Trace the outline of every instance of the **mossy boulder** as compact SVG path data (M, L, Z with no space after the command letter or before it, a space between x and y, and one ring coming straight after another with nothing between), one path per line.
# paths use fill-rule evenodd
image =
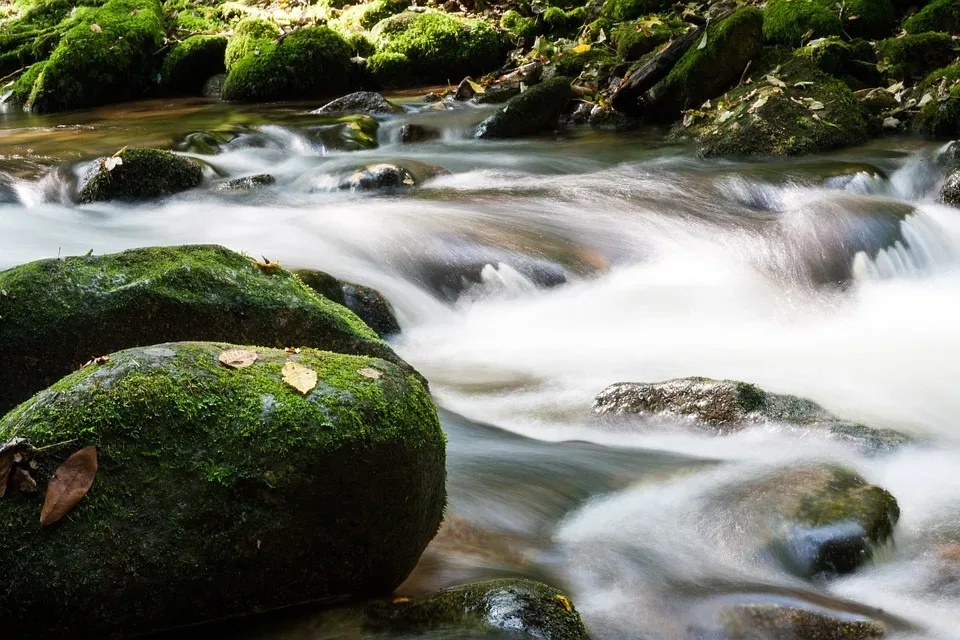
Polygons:
M301 346L380 357L409 368L377 335L349 310L317 295L289 272L274 265L265 266L222 247L201 245L136 249L113 255L74 257L38 261L0 272L0 288L7 294L0 297L0 357L5 364L0 373L0 412L5 411L97 356L126 348L179 340L222 340L275 347Z
M768 392L752 384L739 381L692 377L652 383L623 382L611 385L595 397L593 409L597 415L606 418L669 416L683 420L690 426L721 434L735 433L750 426L765 422L773 422L821 430L841 440L850 441L869 449L888 449L905 443L908 438L894 431L874 429L840 419L812 401L795 396Z
M686 120L674 129L675 137L697 140L701 155L706 157L725 156L777 156L809 154L863 143L867 138L867 124L860 106L849 87L839 80L816 69L807 56L789 56L785 59L773 57L784 61L775 75L758 73L754 84L738 87L713 104L710 109L689 111ZM777 67L766 65L771 71Z
M356 4L348 8L343 12L338 21L345 28L349 30L369 30L382 20L405 11L411 4L410 0L375 0L371 2Z
M949 64L957 57L957 49L950 34L933 32L910 35L887 39L880 43L879 49L884 71L892 77L902 80L923 78L930 73Z
M794 51L797 56L808 58L819 70L836 77L855 90L883 86L887 86L887 77L879 71L877 57L872 46L864 41L845 42L839 37L833 36L812 41Z
M377 53L369 57L366 62L366 70L377 86L388 88L406 87L413 83L414 75L413 67L406 55L399 53L386 51Z
M485 21L459 18L445 13L435 12L414 13L404 12L379 23L373 32L381 51L405 56L409 63L413 79L423 82L445 82L471 75L480 75L495 69L502 63L502 51L500 38L492 26Z
M400 333L400 327L391 304L380 292L372 288L340 280L327 273L314 270L297 270L296 274L304 283L318 294L351 310L382 338Z
M933 0L922 4L922 8L915 14L903 22L903 29L909 34L917 34L927 32L946 32L956 35L960 35L960 4L955 0Z
M682 34L690 25L680 20L670 17L653 15L636 20L622 23L616 26L610 34L613 42L616 46L617 54L623 59L629 61L635 61L676 37Z
M577 7L567 10L555 6L547 9L541 16L545 31L552 36L571 37L575 35L584 23L587 17L587 11L585 7Z
M818 0L770 0L765 11L763 29L765 40L771 43L798 47L805 38L812 39L843 35L843 26L839 18L825 3Z
M46 59L57 45L63 32L60 23L66 16L70 8L66 2L51 2L38 5L30 9L21 11L18 17L3 20L3 27L0 31L0 76L5 76L39 61Z
M166 93L177 95L200 95L207 81L213 76L226 71L224 60L227 43L227 37L212 35L198 35L190 37L176 45L164 60L161 76L161 85Z
M449 171L436 165L410 159L404 159L393 162L379 162L363 165L355 168L342 178L338 185L339 189L362 192L367 192L413 188L420 185L430 179L444 175L449 175Z
M500 20L500 27L516 38L525 40L529 40L534 38L542 32L541 25L538 25L536 18L523 15L514 9L509 9L503 15Z
M511 99L495 113L479 124L475 136L482 139L511 138L536 134L556 124L573 98L570 77L557 76L529 89Z
M611 50L600 46L595 46L585 51L580 51L573 47L562 52L555 58L555 71L557 75L575 78L587 70L592 70L601 75L608 73L620 60Z
M261 50L266 50L271 47L280 36L279 28L273 23L259 18L246 18L237 23L225 49L225 67L228 72L238 60L253 55L259 55Z
M255 39L246 41L255 49L228 65L229 71L224 83L222 96L224 100L248 102L307 99L339 92L348 87L353 82L351 62L352 50L340 34L325 26L301 28L286 35L278 42ZM238 52L228 49L228 58Z
M167 19L167 30L175 35L183 34L188 35L203 33L221 32L227 30L228 26L223 18L220 3L208 3L203 0L196 2L189 0L166 0L163 4L163 9Z
M706 29L706 47L692 46L680 59L668 75L650 90L645 100L645 114L648 119L659 121L672 121L684 110L698 107L706 100L717 96L740 78L749 62L761 52L763 38L763 13L756 8L748 7L736 11L730 16Z
M107 361L73 373L8 414L0 423L0 441L22 438L40 493L9 493L0 503L0 556L13 579L0 586L0 613L10 637L106 637L266 610L307 601L388 594L404 580L439 527L445 503L445 441L433 404L418 377L385 360L305 349L296 354L253 346L258 359L246 368L227 368L217 360L233 344L188 342L162 344L112 353ZM38 532L39 510L51 475L67 456L87 446L96 446L100 468L89 494L62 521ZM316 385L302 393L285 382L283 368L291 362L316 373Z
M202 169L197 163L190 159L162 150L134 148L121 151L113 158L104 158L90 170L91 174L84 181L79 192L79 201L83 203L112 200L144 200L174 194L198 186L202 181ZM109 168L111 162L118 163Z
M141 95L153 84L159 61L155 55L164 40L162 9L158 0L110 0L99 7L78 7L68 19L70 27L64 33L50 57L37 74L24 104L27 109L38 112L55 112L94 106L131 99Z
M937 139L955 139L960 137L960 64L954 64L931 73L918 87L917 93L922 97L929 94L931 98L914 118L912 124L914 131L926 137Z
M632 20L656 12L673 4L668 0L605 0L600 11L600 17L614 23Z

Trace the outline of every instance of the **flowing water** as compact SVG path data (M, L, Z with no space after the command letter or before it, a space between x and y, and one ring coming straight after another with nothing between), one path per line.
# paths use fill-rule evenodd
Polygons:
M392 301L404 331L393 346L429 379L448 437L449 521L401 592L414 593L486 577L514 575L543 579L567 590L597 638L683 638L686 628L725 603L771 599L881 618L897 638L960 638L960 392L960 213L934 202L941 176L933 146L897 138L829 156L768 162L698 161L689 148L663 145L651 134L608 134L576 130L565 136L502 142L472 141L469 128L488 112L478 108L427 111L381 119L378 148L364 150L349 126L308 114L304 105L244 108L187 100L125 105L88 113L43 118L7 113L0 119L0 268L44 257L162 244L217 243L293 267L317 268L380 289ZM856 574L826 582L805 582L743 552L741 528L711 517L707 504L717 488L804 460L840 460L897 496L902 512L893 546ZM807 396L848 419L910 433L920 444L873 456L821 433L766 423L720 438L664 421L611 425L591 416L591 399L610 382L659 380L694 375L747 380L773 391ZM71 200L74 182L92 159L126 144L191 149L207 166L204 188L152 203L76 205ZM451 172L402 193L365 194L336 188L358 166L381 161L417 161L441 166ZM307 618L244 630L250 638L325 638ZM250 194L217 190L222 179L266 172L278 178L276 184ZM440 139L402 146L399 126L412 121L439 129Z

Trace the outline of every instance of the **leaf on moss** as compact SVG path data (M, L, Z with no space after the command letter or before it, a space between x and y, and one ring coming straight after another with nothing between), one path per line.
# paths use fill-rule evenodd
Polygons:
M358 369L357 373L364 377L375 379L380 379L383 375L381 371L368 367Z
M485 88L480 84L476 82L469 78L465 78L472 89L476 94L485 94Z
M48 526L60 520L72 510L87 493L92 486L98 470L97 450L94 445L80 450L69 457L56 471L48 484L40 518L40 526Z
M591 50L591 45L584 43L585 44L580 44L576 46L571 49L572 52L578 54L584 53Z
M275 271L280 269L279 262L269 260L264 255L263 260L252 260L253 263L260 268L265 271ZM349 124L355 124L354 122Z
M99 25L95 23L91 23L90 26L91 31L95 32L96 33L101 33L103 28Z
M298 347L285 347L284 351L289 354L297 354L301 353L301 349Z
M305 366L291 360L287 360L282 369L282 377L284 382L298 391L302 394L306 395L316 386L318 379L317 373Z
M571 603L569 599L565 596L561 594L557 594L556 598L561 604L567 612L572 612L573 608Z
M765 78L768 83L776 87L781 88L786 88L786 83L776 77L772 75L767 75Z
M258 358L257 352L253 350L239 349L232 349L220 353L217 360L223 365L232 369L239 369L251 366Z

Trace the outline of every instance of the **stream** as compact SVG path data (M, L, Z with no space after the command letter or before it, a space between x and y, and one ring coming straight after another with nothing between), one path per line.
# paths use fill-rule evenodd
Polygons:
M546 581L568 591L595 638L683 639L686 630L722 604L745 598L797 603L846 615L869 615L885 621L891 638L960 639L960 543L940 554L944 539L960 540L960 329L960 214L934 201L943 177L934 161L937 145L893 137L827 156L765 161L699 161L690 147L665 145L657 132L605 133L576 127L564 135L495 142L472 140L471 130L492 108L469 106L446 110L398 95L411 113L381 118L374 149L351 122L307 113L320 104L238 106L193 99L136 103L52 117L0 112L0 269L42 258L165 244L216 243L293 268L313 268L378 289L393 303L403 331L391 344L428 379L448 438L448 522L399 593L412 594L489 577L522 576ZM719 528L703 505L717 486L808 459L840 461L896 496L902 513L893 544L864 569L829 581L806 581L741 553L737 527ZM766 422L722 438L661 420L613 424L597 420L590 408L595 395L614 381L657 381L686 375L745 380L771 391L808 397L846 419L907 433L918 442L878 456L821 433ZM174 148L207 163L204 187L155 202L77 205L69 199L77 179L94 159L126 145ZM344 175L374 162L428 163L450 172L402 192L363 193L337 188ZM341 637L302 611L221 633L222 637L258 639ZM248 193L218 189L224 179L262 173L274 175L277 183ZM434 128L439 138L414 144L400 143L401 126L412 123Z

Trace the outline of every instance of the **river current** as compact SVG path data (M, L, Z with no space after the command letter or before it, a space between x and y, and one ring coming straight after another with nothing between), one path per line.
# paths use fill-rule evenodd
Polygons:
M650 133L604 133L575 129L565 135L504 142L476 142L469 132L489 111L467 106L381 118L375 149L350 150L351 128L306 113L311 104L248 108L189 100L133 104L52 118L0 113L0 269L41 258L164 244L216 243L293 268L314 268L381 290L394 306L403 331L392 345L429 380L448 438L448 521L400 593L415 593L487 577L510 575L542 579L568 591L596 638L683 638L687 627L725 602L747 597L804 603L848 615L866 614L885 620L893 638L960 639L960 562L945 562L935 542L960 526L960 213L935 201L941 176L934 145L895 137L829 156L761 162L699 161L690 147L664 145ZM902 513L893 545L855 574L823 582L806 582L743 554L737 529L711 521L703 504L716 487L803 460L840 460L897 497ZM617 381L656 381L685 375L736 379L814 400L845 418L910 434L919 444L872 456L829 436L770 423L721 437L658 421L613 426L592 417L592 398ZM76 178L93 159L125 145L181 148L206 163L208 180L201 189L147 204L74 204L69 197ZM361 193L336 188L357 167L381 161L430 163L450 172L404 192ZM315 627L308 616L247 628L235 638L336 638ZM217 190L218 179L261 173L276 176L275 184L248 194ZM399 127L412 121L441 131L437 140L401 145ZM217 154L197 152L200 132L215 133Z

